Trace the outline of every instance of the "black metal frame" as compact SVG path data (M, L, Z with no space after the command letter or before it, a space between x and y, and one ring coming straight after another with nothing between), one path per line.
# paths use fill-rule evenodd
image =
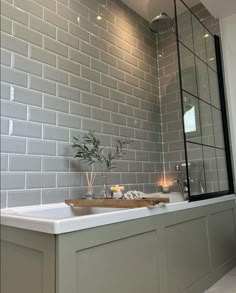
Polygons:
M225 129L224 133L224 137L226 156L227 166L229 185L229 193L234 193L234 183L233 174L232 159L232 155L230 145L229 128L226 103L225 87L223 71L222 56L221 49L221 45L220 38L216 35L214 36L215 44L216 55L217 69L219 86L220 98L222 117L223 128Z
M191 198L190 189L190 185L188 165L188 160L187 143L187 139L185 131L184 118L184 105L183 94L182 87L183 89L182 82L181 72L180 53L180 49L178 35L179 35L178 30L177 10L176 0L174 0L174 4L175 20L176 37L177 47L178 66L179 72L180 91L181 102L182 116L183 138L184 136L184 147L186 166L187 185L188 187L188 196L189 200Z
M195 201L213 198L223 196L234 193L233 173L231 153L230 145L229 132L228 122L227 115L226 101L224 83L223 67L222 62L220 39L218 36L212 34L209 30L183 1L179 0L190 12L192 14L201 22L203 26L215 40L215 50L217 67L217 71L219 90L220 105L221 105L222 120L224 132L224 138L227 168L229 189L225 191L215 192L211 193L207 193L191 196L189 174L188 165L187 142L187 138L185 133L184 124L184 112L183 91L181 71L180 54L180 47L179 45L181 42L178 37L179 36L178 31L177 8L176 0L174 0L175 21L176 27L177 51L178 58L179 78L180 83L182 115L182 119L184 138L185 157L186 163L186 170L188 189L188 193L189 201Z

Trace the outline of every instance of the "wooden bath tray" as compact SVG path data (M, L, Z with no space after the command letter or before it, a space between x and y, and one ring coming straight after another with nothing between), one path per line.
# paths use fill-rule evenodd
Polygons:
M79 199L65 200L65 203L70 206L79 207L89 207L120 208L132 208L147 207L154 206L160 203L167 203L169 202L169 198L165 198L158 197L154 198L144 198L136 200L118 199L91 199L93 200L87 199Z

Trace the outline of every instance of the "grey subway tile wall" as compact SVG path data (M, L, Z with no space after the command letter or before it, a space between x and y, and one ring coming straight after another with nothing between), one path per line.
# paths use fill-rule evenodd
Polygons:
M159 91L157 68L157 60L156 35L149 31L148 22L118 0L96 0L92 1L78 0L19 0L11 1L1 0L2 85L1 90L2 137L1 141L2 161L2 185L1 204L8 207L59 202L69 198L79 197L87 190L84 175L85 168L74 159L71 144L74 135L82 134L87 130L94 129L101 138L102 144L109 147L114 147L114 139L129 136L135 141L130 145L125 157L117 163L117 168L108 176L109 184L124 184L127 189L140 189L146 192L153 192L157 190L156 184L162 173L161 153L162 155ZM161 66L159 72L161 82L161 70L172 72L172 55L165 60L160 60ZM95 190L99 191L102 179L97 175ZM167 124L171 122L166 114ZM162 47L169 50L167 45Z

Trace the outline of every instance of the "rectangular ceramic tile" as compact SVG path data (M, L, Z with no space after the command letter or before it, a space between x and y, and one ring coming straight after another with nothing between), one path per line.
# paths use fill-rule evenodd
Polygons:
M82 41L81 40L80 47L81 52L82 52L90 56L97 58L99 58L99 52L98 48Z
M28 24L28 17L27 13L18 8L13 6L14 5L10 5L4 1L2 1L1 6L1 11L2 15L3 15L15 21L23 24L26 25Z
M82 28L78 27L78 26L71 23L69 23L69 31L72 36L73 34L73 36L83 40L87 42L89 42L89 32L88 32Z
M86 93L82 93L82 103L85 104L97 107L100 107L101 105L101 98L98 96L93 95Z
M29 90L30 89L26 89L18 87L14 87L14 101L28 105L32 105L40 107L42 106L42 94L38 92Z
M25 206L30 205L28 206L35 205L39 205L41 202L41 190L25 190L21 191L10 191L8 194L8 207L16 207Z
M70 76L69 79L69 85L73 87L77 88L84 91L90 91L90 81L86 79L79 77L74 76Z
M7 84L1 83L0 86L0 97L1 99L10 100L11 86Z
M56 54L67 57L68 55L68 47L65 46L65 45L47 37L44 37L44 48Z
M41 158L38 156L34 156L10 155L9 158L9 171L31 171L29 172L37 171L41 171Z
M117 84L118 84L116 79L115 79L103 74L101 74L101 81L102 85L104 85L111 88L116 89L117 89Z
M34 0L37 2L41 5L55 12L56 10L56 0L51 0L50 2L46 0Z
M48 109L55 110L53 111L67 112L68 114L69 110L69 101L68 101L64 99L56 98L55 96L45 95L44 96L44 107Z
M102 108L108 110L112 112L118 112L118 103L116 102L105 99L103 99L102 102Z
M4 82L9 83L14 85L18 85L22 87L27 87L28 79L28 78L27 74L20 71L15 70L7 67L2 66L1 69L1 80Z
M27 28L27 27L17 24L13 24L13 35L18 38L35 45L42 47L43 41L43 36L39 33L33 30Z
M30 58L31 58L42 63L48 64L49 65L56 66L56 56L53 54L45 50L35 46L30 46Z
M57 5L57 11L58 15L62 16L64 18L69 21L74 22L72 23L78 24L78 19L77 21L78 13L74 12L73 10L69 9L63 5L62 6L59 2Z
M110 96L111 100L115 100L116 101L125 103L125 94L121 93L117 91L111 90L110 92Z
M6 173L2 172L1 175L1 189L3 190L7 190L24 189L25 187L25 174L19 173Z
M58 30L57 35L57 40L62 43L73 48L78 49L79 47L79 42L78 38L77 38L69 33L66 33L66 32L62 30Z
M1 159L0 163L1 167L1 172L4 171L8 171L8 154L1 154L1 156L0 161Z
M80 129L81 127L81 118L80 118L77 116L76 116L69 114L58 113L57 120L59 126L67 127L72 128Z
M69 0L69 8L74 11L75 11L84 17L88 18L89 14L89 10L88 8L77 1L75 0Z
M94 108L92 111L92 118L97 120L102 121L110 122L110 112L104 110L96 109Z
M3 16L1 16L1 31L9 34L12 34L12 21L9 19Z
M43 138L45 139L59 141L68 141L69 137L69 130L66 128L62 127L58 127L54 126L44 125L43 128Z
M45 9L44 12L44 20L52 24L56 27L57 27L66 31L68 31L68 21L65 19L61 17L55 13L47 9Z
M42 138L42 125L38 123L27 122L14 120L12 124L12 126L11 135L15 136L31 138Z
M90 65L90 57L85 54L82 53L70 48L69 53L69 55L70 59L80 64L82 64L89 67Z
M41 18L43 17L43 7L42 7L33 1L27 0L15 0L14 3L14 5L22 10L26 10L25 11L38 17Z
M110 75L115 78L119 80L120 80L124 81L124 77L125 75L123 71L113 67L114 66L109 66L109 75Z
M100 81L100 73L96 71L83 66L82 65L81 72L81 76L87 79L92 81L97 82L99 83Z
M126 125L126 116L120 114L112 113L111 116L111 122L115 124L122 125Z
M7 198L8 200L7 195L7 191L0 191L0 204L2 209L7 207Z
M86 131L90 130L98 132L101 132L101 122L99 121L94 120L90 119L82 118L82 129L84 130L88 130Z
M4 101L2 101L1 104L1 115L2 117L6 117L18 119L25 120L27 119L27 106L20 104L12 102Z
M58 96L66 99L71 100L78 102L80 102L80 91L76 89L66 86L59 84L58 87Z
M30 22L29 20L30 25L30 29L31 28L43 34L55 39L56 37L56 28L48 23L45 22L36 17L30 16Z
M51 141L29 139L27 142L27 150L28 154L35 155L42 155L55 156L56 154L56 143Z
M1 139L1 152L4 153L22 153L22 154L26 153L26 139L24 138L10 137L6 136L2 136Z
M30 89L36 90L37 91L46 93L51 94L55 94L56 92L56 86L54 82L49 81L45 79L39 78L33 76L31 77L30 78Z
M97 71L102 72L106 74L108 74L108 65L95 59L91 59L91 68Z
M51 188L56 187L56 174L50 173L27 173L26 176L26 187L27 189L44 188Z
M59 58L58 61L58 68L59 68L65 71L66 72L71 73L76 75L80 75L80 66L79 64L72 61L67 60L63 58Z
M91 92L99 96L103 96L104 97L109 98L109 88L105 86L103 86L97 83L91 83Z
M80 186L80 174L78 173L58 173L57 176L58 187L71 187Z
M84 117L91 117L91 107L86 105L81 105L83 104L71 102L71 108L70 113L76 115Z
M102 129L104 134L119 135L119 127L115 125L112 125L108 123L103 123L102 125Z
M68 85L68 73L65 71L59 70L53 67L49 66L44 66L44 78L48 80L51 80L57 82L61 84L65 84Z
M32 61L30 59L14 54L13 57L13 66L14 68L25 72L28 73L35 75L42 76L42 66L40 63Z
M42 171L47 172L64 172L69 171L69 159L67 158L49 157L43 157L42 160Z
M28 119L29 121L42 123L49 124L56 124L56 113L53 111L48 110L35 107L28 107Z
M63 202L67 199L69 199L69 188L59 188L55 189L44 189L42 192L42 203L44 204L57 203Z
M1 64L9 67L11 66L11 53L3 49L1 49Z

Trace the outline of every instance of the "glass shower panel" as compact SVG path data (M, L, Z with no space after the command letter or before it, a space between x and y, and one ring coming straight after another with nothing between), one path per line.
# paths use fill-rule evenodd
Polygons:
M194 54L184 46L181 43L180 45L180 56L181 68L182 86L184 90L196 96L197 94L196 74L195 67Z
M202 144L213 146L215 145L214 140L214 135L213 122L211 106L205 103L206 102L199 101L200 107L200 114L201 128L202 140Z
M210 68L208 66L209 80L210 87L211 99L211 104L217 108L219 109L221 108L220 101L219 89L218 78L217 73Z
M177 13L180 17L181 16L178 21L178 27L179 41L183 42L182 43L193 51L193 43L192 24L192 20L190 11L188 9L182 2L178 1L177 6Z
M188 165L189 177L190 191L191 195L196 195L205 193L206 191L205 175L204 170L204 162L203 157L202 146L197 144L191 143L187 143L187 147Z
M203 62L197 57L195 59L196 65L197 81L198 93L198 97L203 100L209 103L211 102L210 97L210 90L208 76L208 70L207 65Z
M228 146L225 142L225 137L227 143L227 136L225 136L224 122L222 118L225 113L221 106L221 93L219 89L218 69L216 60L219 56L217 53L218 41L194 14L181 0L174 0L176 4L176 9L177 39L180 73L181 98L183 107L182 111L184 124L184 133L187 167L189 190L190 199L194 197L198 199L204 198L204 194L226 194L229 190L233 190L231 182L228 179L228 174L231 175L230 164L226 155Z
M194 42L194 50L195 54L199 57L205 62L206 62L206 45L205 40L209 35L204 28L201 23L196 17L192 15L193 34Z
M225 147L224 140L224 136L222 120L222 112L215 108L212 109L213 115L213 121L214 129L215 143L216 147L220 148L224 148Z
M218 169L219 183L219 187L220 191L228 190L229 189L228 178L227 166L226 159L225 150L216 149L217 165Z
M207 193L218 192L219 190L218 174L217 167L216 153L216 149L214 148L203 146L204 166L206 182L206 189Z
M207 62L210 67L214 70L216 71L217 70L216 63L215 45L214 39L210 34L206 39L207 58Z

